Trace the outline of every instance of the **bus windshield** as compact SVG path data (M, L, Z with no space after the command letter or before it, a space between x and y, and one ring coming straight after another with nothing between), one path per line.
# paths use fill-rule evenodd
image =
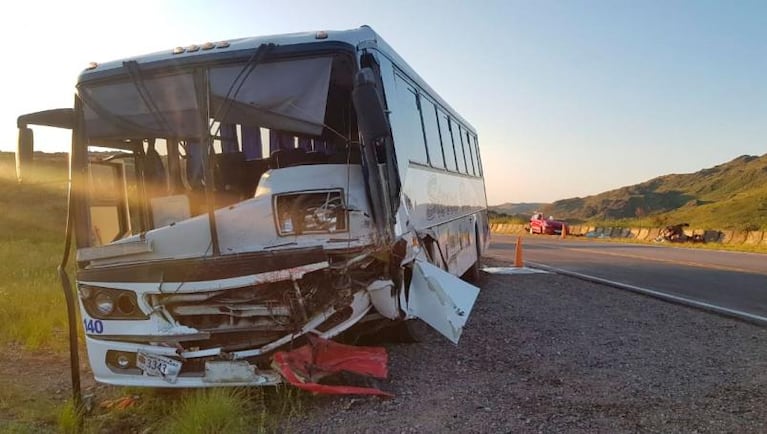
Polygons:
M111 78L83 82L77 87L83 104L86 142L89 147L89 181L90 246L97 246L203 214L211 199L206 197L206 189L213 194L213 207L217 209L254 197L261 176L269 169L308 164L360 164L360 156L357 128L351 98L355 65L349 55L337 54L257 62L253 59L179 70L143 70L134 62L123 63L124 73Z
M331 75L332 57L319 57L258 64L254 66L248 63L210 67L202 71L196 70L179 73L156 74L142 73L136 64L126 63L128 77L102 83L84 84L80 86L80 94L85 104L85 118L88 135L92 138L105 138L118 139L169 136L184 138L197 137L207 128L206 118L222 121L234 119L253 125L311 135L319 135L323 129Z

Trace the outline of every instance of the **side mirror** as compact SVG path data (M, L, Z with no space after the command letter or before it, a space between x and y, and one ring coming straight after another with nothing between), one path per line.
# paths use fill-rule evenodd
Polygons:
M359 130L363 138L366 142L371 143L390 134L388 121L383 104L376 86L375 74L371 68L364 68L356 74L352 97L357 117Z
M33 161L34 141L33 130L25 126L19 129L18 145L15 157L16 157L16 173L18 182L21 183L23 178L23 174L27 172Z
M68 129L73 129L75 122L74 109L70 108L48 110L21 115L17 119L17 126L19 129L19 135L18 146L16 154L16 168L18 181L22 183L22 173L28 173L33 161L34 143L33 132L27 125L37 125Z

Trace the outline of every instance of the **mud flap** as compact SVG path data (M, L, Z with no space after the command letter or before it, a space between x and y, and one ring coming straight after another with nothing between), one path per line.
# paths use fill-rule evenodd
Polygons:
M409 315L419 318L428 324L451 341L457 344L479 292L479 288L470 284L451 274L427 262L417 259L413 266L413 271L407 303L407 311Z

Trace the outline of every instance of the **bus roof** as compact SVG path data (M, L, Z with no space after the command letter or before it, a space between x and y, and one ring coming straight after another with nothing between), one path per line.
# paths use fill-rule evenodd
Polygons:
M176 65L204 62L209 58L234 57L252 51L265 44L273 44L277 46L283 46L327 42L335 42L348 45L356 49L360 44L368 42L383 55L391 61L447 110L460 120L472 133L476 134L474 128L431 88L388 43L369 26L365 25L355 29L319 31L248 37L216 42L209 42L172 48L167 50L100 63L93 63L81 73L78 79L79 83L114 73L123 68L125 61L131 60L147 66Z
M265 44L273 44L277 46L281 46L332 41L346 43L354 47L359 43L366 40L375 40L378 36L369 26L364 26L357 29L341 31L322 31L249 37L213 42L202 42L198 44L174 47L162 51L99 63L91 63L80 75L78 82L88 81L93 76L108 71L122 68L125 61L133 60L143 65L171 62L177 62L181 64L194 63L207 60L206 58L226 53L231 56L254 50Z

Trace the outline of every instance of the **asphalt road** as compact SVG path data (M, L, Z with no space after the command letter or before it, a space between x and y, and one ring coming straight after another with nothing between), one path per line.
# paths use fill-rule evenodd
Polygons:
M528 265L539 264L642 288L767 318L767 255L763 254L681 248L676 247L602 242L594 240L562 239L556 236L522 236L523 261ZM486 255L513 262L517 236L493 234L491 246Z

